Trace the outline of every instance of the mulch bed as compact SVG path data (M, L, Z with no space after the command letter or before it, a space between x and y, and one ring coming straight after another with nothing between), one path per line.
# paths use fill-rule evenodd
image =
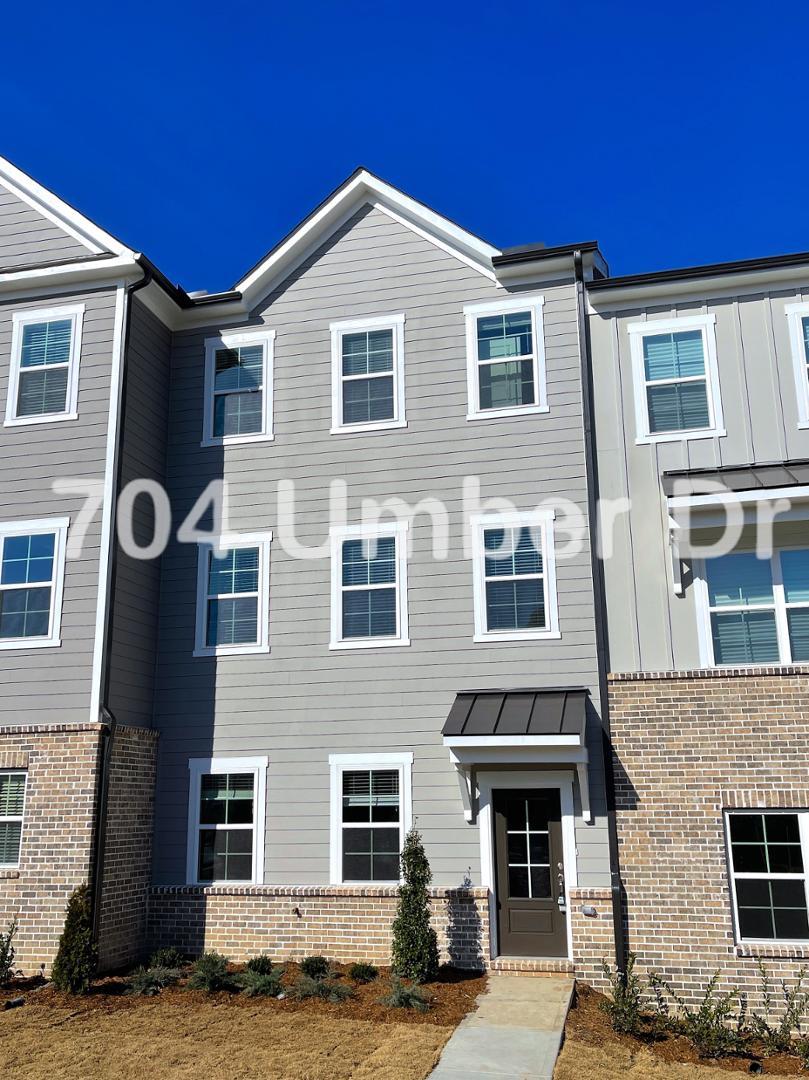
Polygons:
M184 981L161 992L159 998L170 1011L172 1003L182 1002L186 1008L195 1001L231 1008L268 1008L280 1013L308 1012L351 1019L400 1024L429 1024L442 1027L455 1027L475 1006L475 1000L486 988L486 974L442 967L437 981L423 984L422 989L431 1002L431 1008L424 1012L413 1009L393 1008L380 1004L380 999L390 991L390 971L381 968L379 977L371 983L357 984L348 977L348 966L333 964L333 974L338 981L352 988L356 996L339 1003L331 1003L319 999L295 1000L291 998L251 997L234 992L221 991L212 994L184 988ZM136 1008L148 999L126 994L127 976L113 976L97 980L88 995L78 997L62 993L49 986L30 993L44 982L40 979L16 980L0 993L0 1008L4 999L24 996L27 1006L67 1008L75 1012L90 1012L97 1010L107 1013ZM291 988L300 972L297 964L286 963L283 985Z
M565 1035L579 1042L599 1047L617 1043L632 1051L642 1046L665 1062L706 1065L732 1072L750 1073L752 1064L756 1062L762 1064L764 1074L793 1076L800 1071L800 1060L797 1056L780 1054L765 1056L763 1049L754 1045L751 1053L741 1056L713 1059L700 1058L690 1041L684 1037L652 1034L643 1039L615 1033L602 1003L607 1000L603 995L585 986L577 986L575 998L566 1023Z

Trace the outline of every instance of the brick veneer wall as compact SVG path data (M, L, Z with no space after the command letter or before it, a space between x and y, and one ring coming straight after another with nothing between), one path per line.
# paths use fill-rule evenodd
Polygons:
M612 890L608 888L575 888L570 890L571 916L571 930L573 945L574 969L576 978L600 989L604 989L606 983L601 965L605 960L611 967L615 967L615 940Z
M609 692L620 866L625 892L625 918L628 947L638 954L641 968L661 970L693 1002L717 968L724 987L736 986L749 992L753 1003L759 1000L756 958L762 958L774 977L792 978L809 957L809 948L780 946L738 947L734 941L723 826L723 808L809 807L809 666L790 668L727 669L612 675Z
M175 945L191 953L214 949L237 961L264 952L279 960L296 959L311 954L322 954L340 963L362 960L385 964L390 960L391 926L396 912L397 890L393 887L278 887L268 886L153 888L149 913L150 941L153 947ZM458 889L431 888L432 922L438 934L441 957L459 967L483 968L489 955L488 890L480 888Z

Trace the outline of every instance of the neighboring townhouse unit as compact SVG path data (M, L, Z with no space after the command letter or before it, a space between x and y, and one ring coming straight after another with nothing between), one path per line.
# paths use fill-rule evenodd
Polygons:
M809 953L807 874L809 866L809 388L809 254L594 281L588 287L610 667L609 709L615 783L618 850L625 901L626 942L645 967L670 972L686 994L696 998L716 969L725 984L751 990L759 984L756 962L763 959L774 973L793 977Z
M149 941L244 956L254 951L387 960L403 834L416 823L434 872L433 906L443 954L456 963L596 974L602 957L614 957L613 896L601 716L604 684L590 524L594 459L588 424L585 287L607 271L595 244L499 250L360 169L226 293L192 295L10 166L0 168L0 313L0 396L7 397L0 464L0 667L4 689L0 711L0 913L20 920L21 960L49 964L67 891L88 875L97 887L103 961L122 964ZM83 502L90 481L96 506Z

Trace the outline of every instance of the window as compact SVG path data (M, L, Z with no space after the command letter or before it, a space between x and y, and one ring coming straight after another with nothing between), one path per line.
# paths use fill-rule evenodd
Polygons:
M500 302L468 306L464 308L466 323L468 383L468 420L490 417L502 417L547 411L545 376L544 331L542 314L544 297L526 296Z
M489 514L476 515L471 518L475 623L474 641L501 641L559 637L553 542L553 511L538 511L505 515Z
M332 551L332 607L331 648L359 648L409 644L407 611L406 550L407 523L397 523L387 526L364 526L332 529L330 534Z
M333 402L332 433L371 430L406 426L404 398L404 313L385 317L339 322L330 324L332 347L332 388Z
M809 427L809 303L786 304L785 310L788 319L795 380L798 411L798 427Z
M807 914L806 852L809 841L809 812L740 812L734 811L727 814L727 832L734 905L738 938L743 941L786 941L795 942L809 940L809 921Z
M272 439L272 377L275 330L264 330L225 335L206 340L205 395L203 446L219 445Z
M411 784L412 752L390 754L330 755L331 792L331 883L349 883L398 882L400 877L399 859L405 834L412 823Z
M26 773L22 771L12 771L0 770L0 868L16 868L19 864L26 785Z
M15 313L13 317L12 348L5 424L11 426L73 419L77 419L79 362L84 305Z
M809 548L803 549L783 549L774 553L772 559L758 559L754 552L737 552L703 561L698 590L702 603L706 663L716 665L761 665L809 661Z
M634 374L637 432L637 442L654 442L686 438L724 435L716 358L715 315L684 317L668 321L654 320L628 326Z
M218 547L211 543L199 544L198 563L196 638L195 656L204 656L269 652L268 620L269 608L269 553L272 534L267 532L258 534L238 534L218 538Z
M59 639L64 573L66 533L69 519L46 520L14 523L0 523L0 649L28 648L61 645Z
M187 878L188 884L207 884L233 882L263 884L267 757L247 758L190 759L189 820Z

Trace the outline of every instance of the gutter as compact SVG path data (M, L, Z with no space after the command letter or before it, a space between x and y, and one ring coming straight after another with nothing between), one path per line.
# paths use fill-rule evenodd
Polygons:
M594 590L595 625L602 726L602 742L612 896L616 964L619 971L625 971L626 946L623 917L623 887L621 883L615 803L615 788L612 764L613 754L610 733L609 694L607 674L610 667L604 572L599 552L600 525L598 515L599 490L597 457L595 449L593 367L582 249L573 252L581 375L583 424L590 538L591 565Z
M123 465L123 442L125 430L125 410L128 381L128 368L127 361L131 330L132 297L138 291L148 286L153 279L152 270L144 265L144 275L141 280L125 287L125 324L121 347L121 385L115 453L115 479L112 491L110 553L103 645L104 653L101 679L99 717L103 726L99 784L94 826L94 846L90 868L92 924L93 941L97 944L99 939L102 892L106 847L106 829L108 814L111 759L117 725L117 721L109 705L111 670L112 636L114 620L115 583L118 561L117 522L117 498L122 485Z

